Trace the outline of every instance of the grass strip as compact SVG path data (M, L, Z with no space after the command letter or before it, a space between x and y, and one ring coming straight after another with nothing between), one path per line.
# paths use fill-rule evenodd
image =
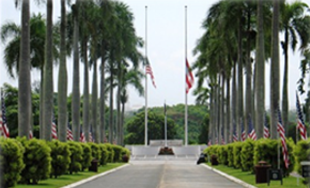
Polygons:
M71 184L90 177L118 167L127 164L125 163L108 163L107 165L98 167L98 172L88 172L90 171L79 172L76 174L74 173L70 175L71 174L66 174L59 177L57 179L53 178L45 180L39 181L40 182L36 185L25 185L19 184L14 188L30 188L28 187L37 188L58 188Z
M297 178L292 176L288 177L283 179L283 184L282 186L280 181L270 181L270 185L269 187L267 183L256 184L255 181L255 174L251 174L250 172L244 172L239 169L236 169L222 165L215 166L211 166L210 162L206 164L213 168L214 168L227 174L243 181L256 187L261 188L307 188L307 186L303 184L302 183L302 178L299 178L299 185L297 185Z

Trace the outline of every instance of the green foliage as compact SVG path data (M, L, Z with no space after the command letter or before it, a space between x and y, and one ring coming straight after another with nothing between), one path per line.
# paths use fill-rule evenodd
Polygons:
M109 152L107 148L106 144L98 144L101 152L100 164L100 165L104 166L102 165L106 165L109 157Z
M68 144L61 142L57 140L53 140L53 141L47 143L51 150L51 154L52 162L51 161L52 168L50 176L52 177L53 176L56 178L61 175L66 173L68 171L70 162L70 157L71 153Z
M86 143L91 147L92 155L92 159L97 159L99 162L101 159L101 151L99 145L95 143L90 142Z
M81 165L82 163L82 168L81 170L83 171L88 168L91 164L92 158L92 152L91 148L87 143L83 143L79 142L79 143L83 150L83 154L82 157L83 159Z
M219 145L218 154L219 163L224 165L228 165L228 159L227 150L227 146L225 145L221 145L220 147Z
M205 114L205 115L201 123L201 129L198 139L199 142L197 143L203 144L201 143L207 144L207 141L210 139L208 138L209 132L209 123L210 121L209 114Z
M131 154L129 149L125 148L123 148L122 155L123 156L127 156L128 158L129 161L130 159Z
M32 184L36 184L41 180L49 178L51 171L52 166L51 165L52 158L51 157L51 150L50 148L44 140L40 140L34 139L28 140L24 137L22 138L17 138L17 140L21 142L21 143L25 149L23 160L25 164L26 165L21 174L22 177L21 182L23 183Z
M209 146L202 152L208 155L209 157L209 158L213 155L219 156L218 155L219 145L211 145L213 146Z
M242 168L241 156L241 152L243 144L243 142L236 142L233 144L233 148L234 162L234 167L238 169Z
M123 147L116 145L112 145L112 147L114 151L115 154L114 157L113 161L116 162L121 162L122 161L122 157Z
M0 141L0 148L1 152L0 159L0 166L3 171L4 172L0 172L1 183L0 187L14 187L21 178L20 174L24 168L25 166L24 162L23 161L24 148L23 147L19 142L14 139L5 139L1 138Z
M228 166L233 167L234 167L234 157L233 150L234 146L232 146L236 143L231 143L227 145L227 156Z
M125 143L128 144L143 144L144 142L144 134L145 122L144 124L145 118L145 114L146 113L142 112L132 118L126 125L128 133L125 137ZM164 117L163 115L159 115L153 112L149 112L148 114L148 142L150 141L149 140L162 139L164 138ZM176 128L175 123L172 119L168 118L167 119L167 138L170 139L175 139L176 132Z
M77 172L76 173L82 169L83 157L83 150L82 146L78 143L76 142L70 141L68 142L69 148L71 152L70 159L71 157L71 162L69 166L69 171L71 175L73 172Z
M105 143L106 146L109 153L108 157L107 162L112 163L113 163L115 152L114 152L112 144L108 143Z
M243 144L241 152L241 156L242 170L245 171L249 171L253 172L254 170L254 158L254 154L253 154L255 142L251 139L247 139L247 140L243 142Z
M296 169L299 174L301 174L301 164L299 164L303 161L310 161L310 139L306 139L308 140L302 140L298 142L295 148L294 153L295 158L296 162Z
M272 168L277 168L277 152L278 144L277 140L267 139L259 139L256 144L254 148L254 165L257 165L259 161L265 161L269 164L272 165Z

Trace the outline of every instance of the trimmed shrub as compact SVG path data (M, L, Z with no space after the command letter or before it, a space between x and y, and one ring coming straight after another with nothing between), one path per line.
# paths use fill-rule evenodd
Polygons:
M14 139L5 139L1 138L0 141L0 148L1 152L0 159L0 166L1 168L0 173L1 183L0 187L14 187L21 178L20 174L24 168L25 166L24 162L23 161L23 155L25 151L23 147L19 142Z
M107 145L107 149L109 153L109 155L107 161L109 163L113 163L115 152L114 152L112 144L109 143L105 143L106 147Z
M86 143L91 147L92 155L92 160L95 159L97 159L99 162L101 159L101 151L99 145L95 143L90 142Z
M99 146L101 153L101 157L99 163L100 161L100 165L106 165L109 157L109 151L107 150L107 146L104 144L99 144Z
M230 167L234 167L234 162L233 147L234 143L231 143L226 146L227 148L227 156L228 166Z
M123 147L116 145L112 145L112 147L114 151L114 157L113 161L116 162L122 162L122 151Z
M128 162L130 160L130 156L131 154L129 149L125 148L123 148L122 157L122 161L124 162Z
M81 146L83 150L83 154L82 157L83 159L81 164L82 166L81 171L83 171L89 167L90 165L91 167L92 155L92 151L90 146L86 143L79 143Z
M289 168L287 169L286 170L283 158L282 151L281 149L281 168L284 169L284 176L287 177L288 177L290 173L294 170L295 165L295 161L294 152L295 146L294 142L292 138L288 138L290 139L286 139L287 149L288 149L289 161ZM280 143L280 140L279 141Z
M221 145L220 147L219 145L218 153L219 163L224 165L228 165L228 159L227 150L227 146L225 145Z
M71 154L70 156L71 162L69 165L69 171L71 175L74 171L76 173L82 169L83 157L83 150L82 146L78 143L76 142L70 141L66 143L68 143Z
M247 140L243 142L243 144L241 152L241 156L242 170L245 171L249 171L254 172L254 154L253 154L255 142L251 139L247 139Z
M218 156L218 151L219 145L213 145L208 147L204 150L204 154L205 152L210 158L213 154L214 155Z
M51 172L50 177L54 177L53 176L56 178L61 175L66 173L68 171L70 162L71 162L70 156L71 154L68 144L61 142L57 140L53 140L53 141L47 143L51 150L51 154L52 162L51 161L52 168Z
M241 169L242 167L241 156L241 152L243 144L243 142L235 142L233 146L233 147L234 163L233 161L234 165L234 167L238 169Z
M51 165L52 158L51 157L51 150L50 148L44 140L38 140L34 138L30 140L28 140L24 137L25 138L17 138L17 140L21 142L21 143L25 149L23 160L25 164L26 165L21 174L22 178L20 183L34 184L38 184L39 181L42 180L49 178L52 166Z
M301 175L302 170L301 168L301 164L299 164L303 161L310 161L310 139L306 140L302 140L298 142L295 148L294 153L295 158L296 162L296 168L297 172Z

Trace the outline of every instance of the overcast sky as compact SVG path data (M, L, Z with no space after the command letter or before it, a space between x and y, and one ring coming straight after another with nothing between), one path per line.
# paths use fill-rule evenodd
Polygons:
M152 85L150 79L148 79L148 107L162 106L165 100L168 105L176 105L185 101L185 7L187 4L187 43L188 59L191 64L195 59L191 53L196 44L197 39L201 37L204 31L201 28L201 23L206 16L209 8L214 3L218 0L123 0L131 9L135 17L134 23L136 28L137 35L145 39L145 6L148 6L147 14L148 18L147 47L148 55L153 71L157 88L155 89ZM290 83L289 81L290 108L295 108L295 92L297 88L297 82L300 77L300 73L299 66L301 58L297 50L294 54L290 51L289 58L290 65L289 72ZM20 10L15 8L14 0L0 0L1 7L0 22L1 26L8 21L12 21L20 24ZM144 106L145 101L144 97L140 97L134 89L129 86L129 102L126 109L136 109ZM1 87L5 81L17 87L17 80L10 79L4 67L3 54L4 45L1 41L0 60L0 68L1 72L0 83ZM269 108L269 79L270 75L269 64L266 65L266 95L265 99L266 107ZM69 77L68 94L72 92L72 59L67 59ZM46 10L45 5L37 5L31 0L31 12L40 12L45 15ZM58 20L60 16L60 0L55 0L53 12L54 22ZM57 91L58 66L54 68L54 91ZM195 104L195 98L192 94L193 88L188 95L188 104ZM81 94L83 90L83 65L80 65L81 79ZM32 72L32 81L40 78L38 72ZM281 64L283 64L282 51L280 51L281 58ZM309 5L310 5L310 0L302 0ZM280 75L282 83L283 70L281 71ZM302 104L305 97L305 93L301 98ZM143 55L145 50L141 49Z

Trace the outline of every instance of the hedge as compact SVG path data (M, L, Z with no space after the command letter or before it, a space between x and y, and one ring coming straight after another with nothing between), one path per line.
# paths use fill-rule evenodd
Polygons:
M114 151L115 155L114 153L114 157L113 161L116 162L121 162L122 160L122 153L123 147L116 145L112 145L112 147Z
M68 143L70 151L71 151L70 160L71 158L71 163L69 165L69 171L71 175L74 171L76 173L81 170L82 170L83 157L83 149L81 145L77 142L69 141Z
M249 171L254 172L254 163L253 158L254 154L253 154L255 142L251 139L247 139L247 140L243 142L243 144L241 152L241 162L242 170L245 171Z
M81 171L83 171L88 168L91 164L92 158L92 151L90 146L86 143L79 143L82 148L83 152L82 157L83 158L81 164L82 166Z
M228 166L233 167L234 167L234 160L233 147L235 143L231 143L227 145L227 156Z
M1 152L0 161L0 166L3 171L0 171L1 174L0 175L1 181L0 179L1 184L0 187L12 187L16 185L17 183L21 178L20 174L24 168L25 166L24 162L23 161L23 155L25 151L21 144L17 141L14 139L5 139L1 138L0 141L0 148Z
M90 143L86 143L91 147L92 153L92 160L95 159L99 161L100 161L101 157L101 151L99 145L95 143L89 142Z
M219 163L224 165L228 165L228 159L227 150L227 146L225 145L221 145L220 147L219 145L218 152L218 157Z
M242 148L243 144L243 142L235 142L233 146L234 163L234 167L238 169L241 169L242 168L241 153Z
M114 157L115 153L113 149L113 145L109 143L105 143L106 146L109 153L109 155L107 161L111 163L115 162L114 161Z
M101 152L100 165L106 165L109 157L109 151L107 150L107 146L104 144L99 144L99 147Z

